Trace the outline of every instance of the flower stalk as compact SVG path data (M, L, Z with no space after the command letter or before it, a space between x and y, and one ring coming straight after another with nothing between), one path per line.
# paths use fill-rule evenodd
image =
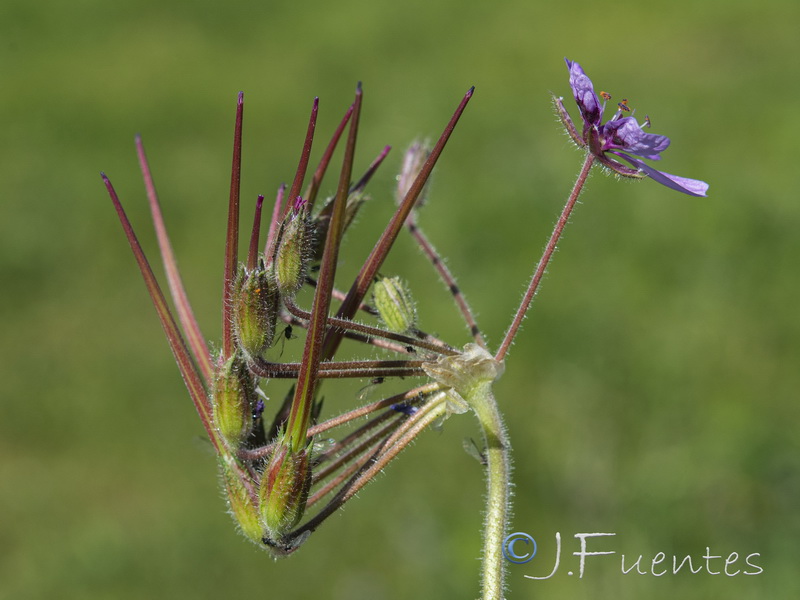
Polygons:
M542 256L537 264L530 282L509 328L495 356L495 361L503 361L522 323L539 288L542 278L555 251L563 231L567 224L588 177L595 158L591 153L587 153L584 163L560 216L548 241Z

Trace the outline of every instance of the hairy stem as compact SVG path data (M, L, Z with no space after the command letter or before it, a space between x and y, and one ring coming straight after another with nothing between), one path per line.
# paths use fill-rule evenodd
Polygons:
M426 236L418 226L412 214L406 221L407 228L435 269L451 294L467 325L475 343L484 348L487 346L476 320L452 274L449 269Z
M484 546L482 564L482 599L486 600L503 598L505 563L502 553L502 545L506 532L510 509L510 476L511 468L508 442L503 422L492 391L492 382L488 381L476 386L466 399L478 418L484 437L487 468L487 504L484 525Z
M354 331L369 337L379 337L391 340L410 346L422 348L439 354L452 355L457 354L457 351L438 339L428 336L428 340L415 338L363 324L351 320L332 317L328 317L328 326L347 331ZM295 304L294 299L289 297L283 297L284 304L289 312L298 319L310 320L311 313L303 310Z
M454 357L445 356L423 366L428 375L443 385L453 389L450 393L461 397L461 402L473 410L480 424L484 436L487 467L487 504L484 527L484 551L482 567L482 599L502 600L505 574L502 546L510 510L510 475L509 446L504 427L492 390L493 382L501 376L504 369L503 364L495 360L487 350L475 344L467 344L462 354Z
M500 347L495 356L496 361L503 361L539 287L540 282L556 248L557 244L586 181L594 161L594 155L588 152L585 161L576 181L537 266L521 303Z
M383 442L373 455L349 481L344 485L333 499L318 514L291 534L296 537L307 531L314 531L321 523L342 506L369 482L425 429L443 417L446 413L446 403L443 396L434 397L413 416L403 422L393 434Z

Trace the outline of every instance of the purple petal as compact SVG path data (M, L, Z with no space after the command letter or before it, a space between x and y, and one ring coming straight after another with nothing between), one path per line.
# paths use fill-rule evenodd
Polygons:
M644 162L626 155L620 152L613 152L613 154L645 172L650 177L657 182L674 190L693 196L702 197L706 197L709 185L702 181L680 177L659 171L651 167Z
M577 62L572 62L565 58L570 74L569 82L572 89L575 100L579 108L586 125L593 126L599 126L602 118L603 109L595 92L591 81Z
M670 140L667 136L645 133L634 117L626 117L605 123L602 129L602 134L604 138L603 150L619 149L641 157L656 160L660 159L660 152L664 151L670 144Z

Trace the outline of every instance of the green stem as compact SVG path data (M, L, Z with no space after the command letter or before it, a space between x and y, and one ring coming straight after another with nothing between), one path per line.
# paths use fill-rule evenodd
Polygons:
M482 381L471 390L466 399L476 414L484 435L487 470L487 504L484 527L484 549L482 563L482 600L501 600L503 596L505 569L505 562L502 552L502 546L506 533L510 507L510 447L503 422L493 394L491 381Z
M501 416L492 389L493 382L503 373L503 364L495 360L487 350L475 344L467 344L462 354L455 356L442 356L434 363L423 364L423 368L429 376L443 385L451 388L474 412L480 424L484 437L487 468L487 504L484 526L484 549L482 567L482 600L503 600L505 568L502 546L506 532L510 509L510 471L509 444Z

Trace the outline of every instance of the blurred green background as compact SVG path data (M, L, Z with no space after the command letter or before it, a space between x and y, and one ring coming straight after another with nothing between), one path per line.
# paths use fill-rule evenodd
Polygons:
M320 96L319 139L330 135L360 79L366 91L356 169L362 171L385 143L395 148L370 188L374 198L348 239L341 280L354 272L392 210L392 184L404 147L416 137L437 137L464 92L473 84L477 91L443 156L422 222L453 270L493 344L498 344L581 163L553 117L548 91L570 98L563 56L581 62L596 85L651 116L654 131L673 138L662 169L711 183L709 199L689 198L655 184L592 176L496 390L513 438L516 482L513 530L527 531L539 541L539 557L509 570L510 598L796 598L800 590L798 407L800 207L797 196L799 4L789 0L646 3L421 2L231 2L151 0L132 3L5 0L0 7L0 249L3 384L0 405L0 598L471 598L477 596L483 480L479 467L462 449L462 438L479 435L470 416L450 419L441 432L429 432L290 559L276 563L235 533L218 489L214 463L100 179L101 169L112 178L152 259L156 251L132 140L137 132L144 138L186 284L207 337L218 340L223 236L236 93L246 91L243 197L246 206L292 178L313 96ZM411 243L404 238L387 269L411 279L423 326L460 345L468 340L446 293ZM619 560L691 554L700 565L707 550L723 557L759 553L760 576L621 574ZM590 550L616 550L616 556L589 557L583 579L571 575L579 532L614 532L617 537L590 543ZM328 415L354 406L357 386L328 389ZM523 578L552 570L556 531L564 537L561 570L546 582Z

